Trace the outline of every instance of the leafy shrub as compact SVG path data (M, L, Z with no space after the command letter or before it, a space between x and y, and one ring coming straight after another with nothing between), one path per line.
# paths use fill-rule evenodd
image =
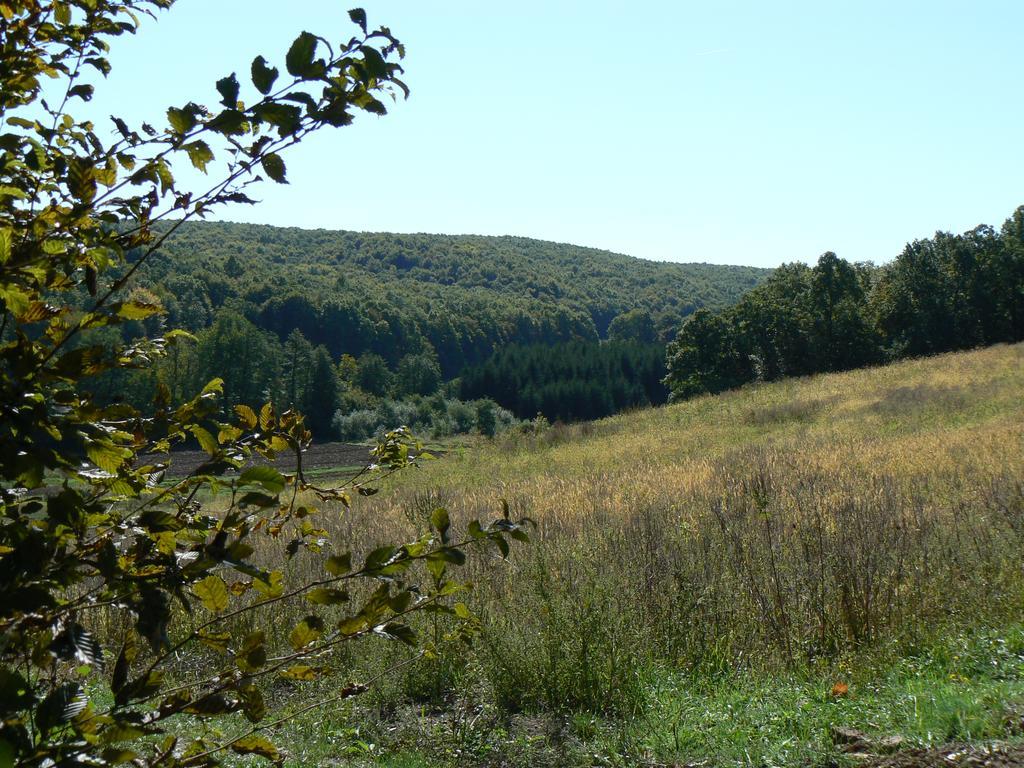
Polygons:
M108 765L214 766L230 753L282 762L283 754L265 734L281 721L274 687L310 682L326 675L328 653L370 635L417 647L411 614L431 612L459 625L472 617L448 600L463 588L449 576L474 541L508 551L507 537L526 538L520 526L505 516L486 527L472 522L464 539L452 539L447 511L434 509L427 532L399 545L329 539L317 516L320 503L348 506L351 494L372 494L373 472L368 469L340 486L320 487L302 472L302 454L312 437L299 413L259 404L215 379L193 396L179 398L158 382L155 401L142 407L97 399L88 387L102 373L145 374L189 334L175 330L151 339L134 334L158 330L162 309L152 292L128 292L133 278L180 223L228 204L251 202L244 192L255 170L281 184L287 179L282 152L322 127L347 125L358 112L386 113L381 97L405 89L397 61L405 49L386 29L369 30L363 10L349 12L357 34L335 48L305 31L284 56L285 78L261 56L246 71L245 92L235 73L216 82L217 99L172 106L158 129L113 118L117 139L64 111L78 98L90 99L89 73L109 71L107 38L134 31L138 16L171 7L172 0L4 1L3 17L0 190L0 725L0 764L21 766ZM385 434L374 451L375 464L386 473L410 465L420 449L406 429ZM167 479L169 450L195 440L209 457L185 478ZM215 178L205 194L180 189L171 168L184 161ZM366 690L366 683L349 682L301 706L300 711L341 702ZM294 454L296 471L285 474L264 463L282 453ZM236 363L252 363L251 349L242 343ZM119 343L110 330L137 324ZM188 731L185 720L221 723ZM367 681L394 673L381 667ZM53 80L41 99L43 75ZM263 386L250 368L249 385ZM153 224L179 216L161 229Z

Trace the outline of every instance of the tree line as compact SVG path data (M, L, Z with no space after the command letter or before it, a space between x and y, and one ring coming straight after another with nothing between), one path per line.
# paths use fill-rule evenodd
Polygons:
M395 418L410 417L422 433L440 435L477 430L488 434L541 412L551 419L593 418L664 397L615 375L611 393L599 391L603 375L569 374L561 385L552 378L535 381L524 396L493 403L499 392L475 387L473 395L461 393L457 378L510 345L536 347L541 358L552 345L580 344L593 357L602 339L664 345L698 307L726 307L768 274L768 270L699 264L660 264L596 250L520 238L355 233L222 223L154 224L154 232L168 237L135 276L133 299L162 308L161 315L83 333L76 343L111 348L143 338L157 338L167 328L187 330L194 342L174 345L166 357L141 371L111 370L88 384L102 403L126 402L141 407L166 394L169 403L182 403L214 377L223 379L222 409L268 401L301 410L317 439L363 439L378 433ZM124 265L111 268L115 277L131 269L143 252L129 249ZM85 311L91 298L84 289L68 299ZM648 349L644 366L650 367L654 352Z
M192 222L179 226L148 262L139 279L165 306L167 326L198 332L212 325L221 310L236 311L258 328L275 334L282 343L296 328L315 346L323 345L337 362L344 355L380 354L393 369L402 357L432 347L445 380L456 377L465 367L481 363L502 346L598 340L611 337L615 319L639 309L651 317L651 333L664 343L675 336L687 316L701 307L725 308L770 273L762 269L701 264L656 263L596 250L523 238L340 232L225 223Z
M175 404L185 402L210 379L221 379L220 405L223 413L231 413L235 407L270 401L283 409L296 409L305 415L306 424L318 440L365 440L401 425L415 429L417 434L441 436L479 431L490 436L517 423L515 418L485 395L460 401L443 379L436 353L428 346L400 358L393 366L379 354L369 352L357 358L346 354L336 361L325 345L314 345L296 328L281 342L275 334L261 329L236 310L224 309L217 312L211 325L195 334L192 342L172 345L163 357L137 370L111 370L97 377L89 387L99 403L109 404L123 402L139 408L158 399ZM140 339L161 332L162 322L154 319L144 323L124 323L120 329L104 329L83 334L84 342L113 348L123 343L123 334ZM146 291L135 291L138 298Z
M492 398L521 419L531 418L540 412L549 420L573 421L598 419L629 408L661 404L667 401L668 391L661 381L665 374L665 353L663 345L632 340L592 344L577 342L547 346L512 345L497 352L482 365L466 369L460 378L459 392L464 399Z
M911 242L895 260L880 267L848 262L829 252L821 256L814 268L802 263L785 264L732 307L718 312L702 309L692 315L667 350L667 384L674 400L718 392L754 381L843 370L901 359L1024 339L1024 205L997 230L985 224L962 234L938 233L932 238Z

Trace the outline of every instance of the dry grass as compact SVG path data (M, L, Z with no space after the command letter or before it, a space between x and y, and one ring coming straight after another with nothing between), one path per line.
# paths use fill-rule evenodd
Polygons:
M348 514L326 515L339 546L363 551L422 530L435 506L448 508L457 527L474 518L493 518L501 498L539 524L534 541L505 562L491 551L472 558L465 574L476 584L470 603L483 620L483 634L472 652L413 667L378 694L381 700L438 698L459 687L511 709L582 709L627 713L645 705L644 680L657 668L701 670L774 669L834 664L840 657L902 648L972 627L1016 621L1024 604L1024 577L1019 560L1024 535L1024 345L1015 345L901 363L894 366L771 384L576 426L481 444L414 470ZM354 674L392 660L401 651L364 643L341 660ZM298 557L288 569L313 567Z

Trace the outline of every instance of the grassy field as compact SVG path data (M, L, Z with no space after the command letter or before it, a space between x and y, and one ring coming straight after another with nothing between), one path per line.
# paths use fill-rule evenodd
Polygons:
M482 622L471 648L452 643L440 660L412 663L346 708L296 720L280 743L292 742L294 765L359 762L386 765L630 765L643 764L790 765L844 760L835 728L863 730L868 751L1019 737L1024 703L1024 347L1017 345L905 362L893 366L766 385L585 424L508 437L447 454L335 518L333 535L368 548L423 529L433 508L445 506L457 527L472 518L492 518L505 498L514 513L537 520L535 539L507 560L482 552L463 569L476 586L467 601ZM358 679L404 658L397 646L370 642L334 659L338 679ZM426 623L419 629L441 641L445 627ZM311 695L303 689L276 694L296 703Z

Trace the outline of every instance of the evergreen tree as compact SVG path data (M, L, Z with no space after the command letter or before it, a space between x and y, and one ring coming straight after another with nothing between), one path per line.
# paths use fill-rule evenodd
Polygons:
M340 404L339 385L337 370L326 348L321 345L314 350L309 385L304 397L303 410L307 419L307 423L316 438L323 440L334 437L332 419Z
M285 405L290 408L302 408L305 403L309 402L309 394L313 356L313 347L299 329L293 329L288 336L283 347L282 374L282 387L285 399Z
M356 372L355 385L367 393L381 397L386 396L391 391L393 376L383 357L373 353L368 353L359 358Z

